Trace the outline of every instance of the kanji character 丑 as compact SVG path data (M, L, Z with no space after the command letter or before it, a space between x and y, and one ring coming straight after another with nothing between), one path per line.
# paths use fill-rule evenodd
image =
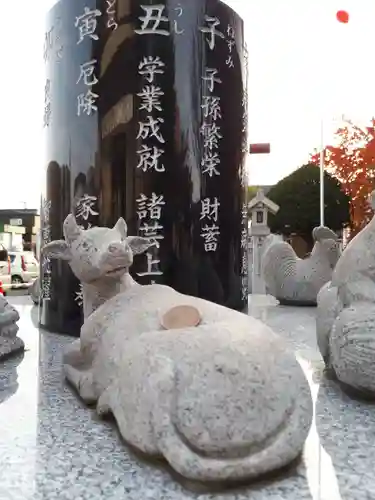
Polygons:
M140 29L135 29L134 32L140 35L151 34L161 35L165 36L169 36L170 32L166 29L160 28L161 23L168 23L168 17L163 15L165 7L165 5L140 5L146 15L138 17L142 23Z

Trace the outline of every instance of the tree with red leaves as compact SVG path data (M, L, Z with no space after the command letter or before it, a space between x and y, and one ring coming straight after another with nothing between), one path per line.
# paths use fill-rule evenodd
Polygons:
M327 146L325 150L325 169L340 182L344 191L351 199L350 205L351 215L351 236L357 234L370 220L373 214L370 206L368 202L368 197L375 187L375 118L373 118L368 127L361 127L349 120L345 121L344 125L337 130L335 135L336 145ZM319 164L319 152L315 152L311 157L312 163Z

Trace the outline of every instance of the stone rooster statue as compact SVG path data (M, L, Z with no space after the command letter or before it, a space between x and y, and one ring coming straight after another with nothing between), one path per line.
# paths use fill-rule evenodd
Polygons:
M317 295L322 286L326 284L331 278L333 270L340 256L340 251L336 234L329 228L323 226L314 228L312 235L315 243L310 256L304 259L299 258L289 243L276 241L268 246L263 256L262 263L262 270L266 286L266 291L278 299L282 305L316 305Z

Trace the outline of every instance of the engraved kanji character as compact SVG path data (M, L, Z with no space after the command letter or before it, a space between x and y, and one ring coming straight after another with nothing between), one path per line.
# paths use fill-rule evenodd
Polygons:
M153 34L165 36L169 36L170 33L168 29L163 29L159 26L163 23L169 23L168 17L163 15L165 7L165 5L160 4L158 5L139 5L145 13L145 16L140 16L139 19L142 23L140 29L134 29L135 33L142 35L149 34Z
M148 212L147 207L147 203L148 197L142 193L141 194L138 199L136 199L138 206L137 214L140 221L141 220L147 218Z
M97 62L96 58L80 65L80 72L79 77L76 83L77 84L83 79L85 85L90 86L95 85L99 81L95 75L94 73L95 69L95 65Z
M225 38L223 33L217 30L216 28L220 23L220 22L217 17L213 17L206 15L205 20L208 25L207 27L200 27L199 29L202 33L206 33L209 35L206 39L210 50L214 50L216 42L216 37L222 38L223 39Z
M80 16L76 17L75 26L79 31L79 38L77 44L79 44L84 40L86 36L94 40L98 40L99 38L95 32L97 27L97 17L102 15L101 11L97 9L91 11L89 7L84 7L84 13Z
M220 97L212 96L203 96L203 103L201 106L202 110L203 108L204 117L206 118L211 117L215 121L222 118L221 112Z
M158 233L158 231L163 230L163 226L159 224L157 220L151 223L145 222L139 227L139 232L140 232L144 233L141 235L145 238L152 240L155 244L155 245L158 249L160 246L159 240L165 239L163 235Z
M154 170L156 172L164 172L165 168L163 164L159 164L159 159L164 152L164 150L156 147L150 147L146 145L142 145L140 150L137 151L137 153L140 157L137 167L141 169L145 172L150 170Z
M204 147L210 149L208 150L217 149L219 146L218 140L222 138L220 131L220 127L217 126L216 123L209 124L204 122L200 130L204 138Z
M218 217L220 204L217 197L215 197L213 202L212 203L210 198L206 198L203 200L201 200L201 213L200 220L208 218L208 219L213 220L216 222L218 221Z
M202 174L206 174L207 173L212 179L213 175L220 175L220 173L216 168L220 163L220 159L218 153L216 152L213 153L209 151L206 151L201 161L202 170Z
M222 80L215 76L219 73L217 69L206 68L205 70L205 74L206 75L202 76L202 80L208 82L208 89L211 93L212 92L214 91L215 83L222 83Z
M139 131L136 139L142 138L144 140L152 137L156 138L159 142L164 144L165 141L160 131L160 123L164 123L164 119L159 117L155 119L151 116L147 116L146 122L139 122Z
M79 199L76 205L77 209L76 212L76 216L77 218L81 218L85 221L87 221L89 217L89 216L93 216L100 215L93 208L97 200L96 196L91 196L87 194L86 194L81 198Z
M44 276L41 281L41 297L46 300L50 300L51 298L51 292L52 284L51 277L49 276Z
M157 195L157 194L153 192L151 196L150 200L148 204L148 208L151 220L159 220L161 217L162 206L166 205L165 204L164 197L163 195Z
M154 259L150 252L146 254L147 258L147 271L139 273L136 274L141 277L144 276L159 276L163 275L163 272L156 268L155 270L156 265L158 267L160 263L160 260L156 259Z
M139 110L145 109L146 111L150 113L154 110L162 111L162 108L160 99L164 94L160 87L152 85L146 85L141 92L137 94L143 101L140 106Z
M241 248L242 248L246 249L248 245L248 232L246 228L243 228L242 232L241 233Z
M90 87L86 93L82 93L77 96L77 115L79 116L83 113L89 116L93 114L93 112L97 111L96 101L99 96L91 91Z
M161 61L159 57L153 57L149 56L143 58L139 65L139 74L144 76L146 80L150 83L154 82L155 75L160 74L160 75L164 74L164 70L165 64Z
M201 236L204 240L204 247L206 252L216 252L218 245L218 241L217 239L219 235L220 237L220 227L215 224L214 224L210 226L207 225L202 228L202 231Z

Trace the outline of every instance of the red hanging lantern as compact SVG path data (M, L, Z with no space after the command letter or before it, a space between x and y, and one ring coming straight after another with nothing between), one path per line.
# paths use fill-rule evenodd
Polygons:
M341 23L348 23L349 19L349 14L347 11L343 10L338 10L336 14L337 20Z

